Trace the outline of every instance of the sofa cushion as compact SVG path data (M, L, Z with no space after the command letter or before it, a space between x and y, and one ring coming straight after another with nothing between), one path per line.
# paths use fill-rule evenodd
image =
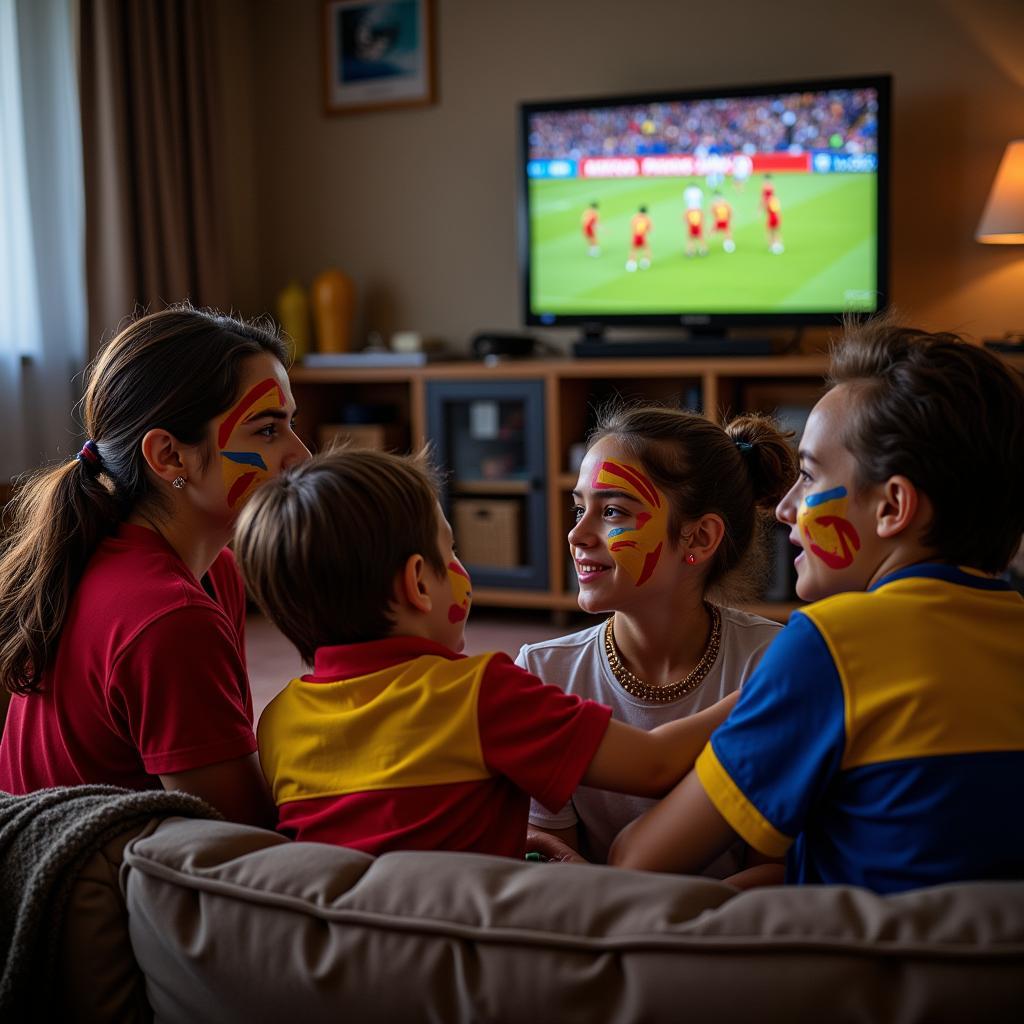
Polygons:
M781 887L740 893L717 880L623 871L598 866L535 864L463 853L394 853L375 858L352 850L286 840L271 833L222 822L167 821L125 848L123 874L131 939L157 1022L292 1020L306 1022L520 1021L529 1024L575 1019L610 1021L750 1020L911 1021L1006 1020L1020 1010L1024 988L1024 883L976 883L946 886L886 897L846 887Z

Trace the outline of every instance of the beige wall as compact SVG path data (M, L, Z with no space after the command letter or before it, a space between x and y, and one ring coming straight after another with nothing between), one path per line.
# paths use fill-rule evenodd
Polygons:
M479 328L520 328L515 233L516 103L522 100L882 72L894 75L892 257L892 295L909 318L932 328L957 328L978 337L1024 328L1024 247L978 246L972 236L1002 150L1009 138L1024 136L1024 4L1017 0L770 0L730 0L712 6L677 0L436 0L439 101L434 107L328 117L322 112L321 0L219 0L229 148L230 248L235 305L246 314L272 310L274 293L293 275L307 283L318 270L333 264L353 275L361 294L360 330L417 329L461 345Z

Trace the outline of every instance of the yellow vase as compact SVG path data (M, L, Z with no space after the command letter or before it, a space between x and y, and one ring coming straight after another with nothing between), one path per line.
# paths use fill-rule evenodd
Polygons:
M318 349L322 352L348 352L351 348L351 338L355 299L355 288L350 278L340 270L330 268L317 276L312 282L312 303Z
M278 294L277 301L278 321L284 333L290 337L293 343L293 358L298 361L310 350L311 338L309 301L305 289L296 281L292 281Z

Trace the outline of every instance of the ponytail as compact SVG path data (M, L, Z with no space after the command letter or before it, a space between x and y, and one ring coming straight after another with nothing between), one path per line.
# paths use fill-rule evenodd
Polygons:
M9 692L24 694L37 689L43 669L53 659L71 596L88 561L102 539L122 517L118 503L87 461L79 459L39 471L19 487L3 512L8 538L0 554L0 679Z
M736 446L751 482L754 503L759 509L773 510L792 485L796 470L794 455L791 445L772 419L761 414L749 414L733 418L723 429Z

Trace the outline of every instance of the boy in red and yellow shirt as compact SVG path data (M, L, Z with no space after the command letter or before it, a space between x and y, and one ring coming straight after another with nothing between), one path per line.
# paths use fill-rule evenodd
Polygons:
M523 856L531 796L552 809L562 806L580 783L650 796L664 792L687 771L712 730L726 717L733 701L729 698L697 715L647 732L611 720L608 707L569 695L514 665L505 654L460 655L471 596L470 579L454 553L452 532L438 504L436 486L416 460L377 452L344 450L327 453L264 487L250 500L237 526L236 553L252 595L313 668L313 673L291 681L264 712L257 729L261 762L279 808L279 831L295 838L350 846L375 854L398 849L456 850Z

